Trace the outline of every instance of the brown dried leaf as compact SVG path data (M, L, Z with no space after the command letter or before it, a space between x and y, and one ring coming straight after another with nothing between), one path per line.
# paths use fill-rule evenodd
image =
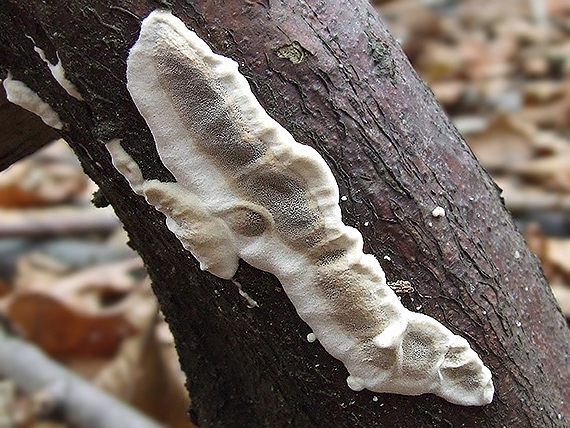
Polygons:
M508 39L524 45L539 45L544 43L552 37L552 30L549 28L545 28L532 22L525 17L521 15L519 10L519 14L502 16L493 27L495 36L499 39Z
M58 140L45 148L12 166L0 174L0 207L7 208L25 208L46 206L70 201L82 193L87 186L88 180L75 157L63 140Z
M17 263L16 273L14 283L14 292L21 293L28 291L49 292L55 282L60 279L71 273L71 269L67 265L44 254L39 252L20 257Z
M538 223L530 223L525 229L523 234L529 248L541 261L546 258L547 248L547 237L543 233Z
M570 194L546 190L542 187L525 183L510 174L502 176L494 177L494 180L503 191L502 195L509 210L516 213L524 212L556 210L562 212L566 212L570 211Z
M9 283L4 280L1 277L0 280L0 299L2 299L6 297L12 290L12 288Z
M399 0L390 2L377 8L378 12L387 23L393 36L398 39L404 49L412 61L415 61L417 54L423 51L425 42L436 37L441 34L440 18L424 4L415 0Z
M137 257L128 260L106 264L82 270L72 275L64 277L51 285L49 294L65 302L70 306L81 312L97 314L108 313L119 313L124 314L128 312L130 303L126 298L123 302L120 298L140 285L140 275L136 275L143 270L143 261Z
M531 135L534 129L522 123L511 115L502 114L498 116L493 120L485 131L477 134L467 136L468 143L483 166L491 172L498 172L509 170L515 165L525 162L533 158L534 150L531 141Z
M466 64L466 60L462 56L458 47L449 45L435 41L427 41L423 50L416 62L416 66L424 79L431 84L445 80L459 78Z
M568 87L566 87L565 94L560 98L555 99L549 102L536 105L530 105L525 107L520 113L521 119L542 127L547 127L566 128L570 126L570 91Z
M548 263L552 268L557 270L560 274L564 276L567 282L570 283L570 239L559 239L551 238L547 240L546 251L544 259L544 263Z
M559 284L552 284L551 288L565 317L570 319L570 289L567 285Z
M534 134L531 140L537 151L537 154L541 156L568 153L570 150L570 140L559 135L556 132L550 131L537 130Z
M568 192L570 189L570 153L562 153L536 159L529 160L514 166L511 171L532 182L541 184L546 189Z
M7 310L7 314L12 323L22 334L25 338L41 347L46 353L58 358L63 358L75 355L92 356L111 356L115 354L118 347L124 338L132 334L134 330L122 315L116 314L93 315L74 311L62 302L52 296L30 292L18 295L12 300Z
M137 327L138 333L124 341L119 351L113 360L101 370L94 381L101 388L126 401L148 414L174 428L192 427L184 413L190 402L184 386L184 377L181 372L173 342L159 340L157 332L163 330L165 323L158 320L158 305L147 280L145 286L136 288L130 297L130 304L126 311L127 318Z
M65 267L51 259L40 254L35 254L22 259L14 291L3 303L4 310L12 322L27 338L40 346L48 353L59 358L74 356L113 356L122 340L134 332L135 328L126 315L127 310L132 306L126 294L141 281L130 273L142 269L142 261L138 258L83 270L70 275Z
M434 83L430 85L430 86L436 97L441 104L445 106L449 106L454 104L458 102L466 91L467 84L461 80L449 80L444 82Z
M530 104L539 104L547 102L551 102L559 99L565 95L568 91L569 86L568 82L564 82L549 80L537 80L535 81L528 82L523 85L523 93L525 97L525 101Z

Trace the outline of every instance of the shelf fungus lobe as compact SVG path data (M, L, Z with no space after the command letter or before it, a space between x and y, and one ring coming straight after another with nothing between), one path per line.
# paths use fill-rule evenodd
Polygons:
M155 10L143 21L140 36L128 55L128 89L138 109L152 131L160 158L178 182L168 183L143 179L137 166L116 140L108 145L116 166L129 180L134 190L145 196L148 202L166 215L168 227L199 261L202 268L222 278L232 279L240 258L257 268L272 273L278 278L301 318L311 327L315 337L330 354L343 362L349 373L347 381L351 389L414 395L434 393L453 403L464 405L482 405L491 402L494 391L490 372L466 341L429 316L407 310L387 285L384 273L374 255L363 254L363 242L360 232L342 223L337 184L327 164L314 149L296 142L291 135L266 113L255 98L235 62L212 52L205 42L169 12Z

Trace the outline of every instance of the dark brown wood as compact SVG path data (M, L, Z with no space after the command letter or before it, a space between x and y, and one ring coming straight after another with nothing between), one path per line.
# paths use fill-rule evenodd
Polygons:
M191 417L202 427L452 427L561 427L569 425L570 334L534 256L529 251L501 202L499 190L485 173L370 6L363 0L302 1L296 0L154 2L150 1L4 1L0 6L0 65L28 84L57 111L67 126L62 133L74 148L87 172L99 185L128 229L132 244L143 256L154 282L154 288L175 337L193 401ZM154 8L168 6L218 52L237 60L263 106L301 142L315 147L332 168L346 201L341 202L344 221L362 231L367 251L377 255L390 281L408 280L414 290L401 298L407 307L427 313L467 338L493 372L497 393L491 406L471 408L452 405L434 396L411 397L351 391L345 384L346 370L318 345L305 342L309 329L299 318L274 277L242 264L236 278L261 307L250 309L233 284L199 271L195 260L164 227L164 218L133 193L113 167L101 141L120 138L147 178L172 179L157 157L149 131L130 100L125 84L125 65L128 49L137 38L140 19ZM82 103L71 98L53 82L25 34L31 34L38 45L53 57L56 49L70 77L86 100ZM431 211L438 205L446 209L445 218L432 218Z
M59 134L52 128L44 124L39 117L18 106L7 101L5 91L0 87L0 171L5 169L18 160L34 152L48 143L60 137Z

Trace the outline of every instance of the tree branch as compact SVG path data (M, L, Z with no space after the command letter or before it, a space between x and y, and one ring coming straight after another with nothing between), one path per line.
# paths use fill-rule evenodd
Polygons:
M43 123L39 117L14 104L7 101L5 91L0 88L0 135L2 135L2 142L0 145L0 171L5 169L18 160L34 152L53 140L59 138L59 134L53 129Z
M8 1L0 5L0 65L26 84L55 109L66 126L62 133L112 204L149 269L163 311L171 327L193 399L192 416L204 426L321 426L327 420L338 426L396 426L406 427L429 426L565 426L570 412L569 367L570 333L534 256L530 253L503 205L497 189L413 69L372 8L364 1L308 2L297 0L246 2L178 2L171 9L212 46L213 51L236 59L264 108L301 142L312 146L326 159L340 186L343 221L363 232L366 251L376 255L391 282L407 279L415 289L401 300L410 309L425 312L468 340L492 371L498 395L490 406L463 409L429 395L414 397L351 391L346 385L346 369L315 343L305 342L309 329L298 317L275 277L242 264L235 278L260 307L249 309L234 284L200 271L196 262L164 225L164 218L137 196L113 167L102 143L118 137L142 170L145 179L173 180L159 159L150 132L131 101L125 85L125 62L129 48L137 38L140 22L158 3L140 0L121 6L116 2ZM25 34L29 35L52 58L57 52L69 77L86 101L74 100L55 82ZM446 217L433 218L432 211L441 205Z
M73 425L88 428L122 428L126 427L149 428L161 428L161 425L151 420L141 413L109 395L63 367L49 358L36 347L15 337L7 335L4 331L0 329L0 375L14 380L18 387L28 394L40 394L54 405L54 408L61 412L65 421Z

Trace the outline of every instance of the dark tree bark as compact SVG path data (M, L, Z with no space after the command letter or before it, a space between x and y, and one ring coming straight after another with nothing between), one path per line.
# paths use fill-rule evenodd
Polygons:
M18 160L34 152L48 143L60 137L59 134L53 129L43 123L39 117L18 106L7 101L4 90L0 90L0 135L2 139L0 146L0 171L5 169Z
M193 402L190 415L200 426L237 427L372 427L541 427L568 426L570 395L570 333L543 276L537 258L530 253L500 199L500 191L481 167L366 1L311 1L293 0L156 2L141 0L76 1L4 0L0 6L0 66L31 87L59 113L66 126L61 135L72 145L88 174L97 182L129 232L132 245L140 252L154 281L154 289L173 332ZM318 345L305 342L309 327L300 320L275 277L242 264L236 278L261 307L250 309L233 284L199 271L197 263L165 227L164 218L135 194L113 166L102 142L118 137L148 178L173 179L157 157L150 132L131 101L125 85L125 62L128 50L137 38L140 20L155 7L169 7L219 53L237 60L264 108L301 142L315 147L330 165L341 189L343 220L363 232L366 250L377 256L390 281L409 280L414 290L401 298L408 308L427 313L467 339L491 369L497 392L492 405L472 408L455 406L431 395L412 397L351 391L346 385L347 371ZM56 63L56 50L71 80L77 85L86 102L71 98L55 83L26 34ZM430 213L437 205L446 209L447 217L436 219Z

